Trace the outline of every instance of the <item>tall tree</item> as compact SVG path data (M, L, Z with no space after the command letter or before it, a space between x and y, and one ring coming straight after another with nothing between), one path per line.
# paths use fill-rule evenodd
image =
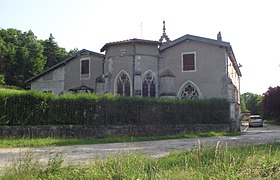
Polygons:
M21 32L20 30L12 29L0 29L0 74L3 74L5 78L5 83L8 85L12 85L20 87L25 87L24 81L38 73L42 71L45 65L45 58L43 55L43 47L34 34L30 29L28 32Z
M269 89L264 94L263 106L266 114L268 116L271 118L276 118L279 122L280 120L280 87L278 86L276 87L269 87Z
M61 61L67 57L68 55L67 51L65 49L58 46L57 42L55 42L55 39L51 33L49 37L49 38L42 42L43 46L44 46L44 50L43 55L47 58L46 60L46 64L45 69L47 69Z

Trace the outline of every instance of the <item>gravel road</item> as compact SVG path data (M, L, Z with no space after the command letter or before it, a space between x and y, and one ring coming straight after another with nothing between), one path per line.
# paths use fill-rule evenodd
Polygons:
M190 150L196 148L199 142L203 146L216 145L220 141L221 146L226 144L229 146L243 145L254 144L263 144L273 142L280 142L280 126L270 125L266 125L261 128L250 128L240 136L228 137L214 137L186 139L151 141L144 142L122 143L99 144L95 145L82 145L70 146L50 147L28 148L0 148L0 169L6 166L9 162L20 154L27 151L31 151L38 155L42 163L47 162L50 154L61 153L63 154L64 164L66 165L70 163L73 164L81 163L83 164L88 163L95 159L104 158L111 156L122 155L130 153L135 153L144 154L148 156L157 158L165 156L169 154L174 151L183 151Z

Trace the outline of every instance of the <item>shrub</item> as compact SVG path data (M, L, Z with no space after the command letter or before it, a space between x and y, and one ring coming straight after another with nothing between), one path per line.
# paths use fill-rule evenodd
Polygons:
M228 123L229 111L229 105L227 101L223 99L193 100L156 99L152 98L147 98L127 97L107 95L99 96L92 94L81 94L77 95L69 94L58 96L52 94L29 91L9 90L0 90L0 125L77 125L75 124L84 125L88 124L95 125L101 124L106 125L145 125L150 124L159 125L163 123L168 124L211 124Z

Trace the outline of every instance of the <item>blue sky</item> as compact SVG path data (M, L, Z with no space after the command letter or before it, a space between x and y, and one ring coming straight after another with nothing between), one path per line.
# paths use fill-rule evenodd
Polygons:
M59 45L69 50L75 48L82 49L86 49L98 52L105 43L133 38L140 38L152 40L158 40L162 33L162 20L165 19L166 23L167 33L170 39L173 40L186 34L190 34L215 39L218 32L221 31L223 40L231 43L238 62L242 64L241 93L250 92L260 94L265 93L269 86L280 86L280 59L278 55L280 38L280 28L278 24L280 15L279 6L277 0L269 0L265 1L259 0L210 0L165 0L158 1L151 0L68 0L0 0L0 29L15 28L24 31L32 30L39 39L47 39L50 33L52 33Z

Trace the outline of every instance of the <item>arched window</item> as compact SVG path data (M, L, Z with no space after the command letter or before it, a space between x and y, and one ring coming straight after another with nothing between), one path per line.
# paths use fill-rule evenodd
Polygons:
M145 97L155 97L156 93L155 77L152 72L147 72L144 77L142 81L142 96Z
M188 83L182 88L181 93L180 95L181 99L199 99L199 92L196 87L192 84L190 83Z
M120 73L117 79L117 94L126 96L130 96L130 80L127 74L123 72L121 73Z

